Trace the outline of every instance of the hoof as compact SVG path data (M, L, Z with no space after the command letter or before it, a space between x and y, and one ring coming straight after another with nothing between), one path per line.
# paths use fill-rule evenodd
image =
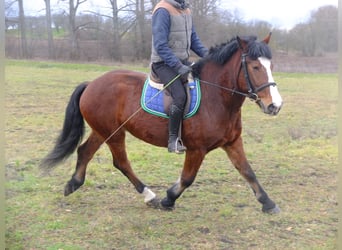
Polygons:
M67 196L74 192L76 190L72 185L71 186L69 182L65 187L64 190L64 196Z
M170 211L174 209L174 206L165 206L163 205L161 200L159 198L155 198L146 203L146 205L152 208L157 209L163 210L166 211Z
M153 199L147 202L146 203L147 206L155 209L160 209L161 207L160 199L156 198Z
M69 195L75 191L81 186L83 185L83 182L76 181L75 179L71 179L66 185L64 189L64 196L68 196Z
M165 198L160 202L162 206L165 210L173 210L174 208L175 203L174 200L170 200L170 199L166 197L167 198Z
M274 207L270 209L264 209L263 207L262 211L265 213L270 214L278 214L282 211L280 209L276 204L275 207Z

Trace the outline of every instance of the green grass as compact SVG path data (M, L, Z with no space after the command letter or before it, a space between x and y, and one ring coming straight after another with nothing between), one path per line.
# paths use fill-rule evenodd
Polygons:
M177 200L176 209L171 212L150 209L143 203L143 199L123 175L113 168L109 150L104 146L97 152L89 166L85 185L72 195L64 198L62 189L73 173L76 159L75 153L48 176L42 176L38 168L39 161L51 148L62 126L65 108L71 93L80 82L94 79L106 71L118 68L127 68L147 72L147 69L139 66L78 64L8 60L6 68L6 181L6 249L202 249L336 249L338 213L337 198L337 74L274 74L284 101L284 106L277 118L263 115L255 104L247 100L243 108L243 135L246 153L261 183L272 199L283 209L279 215L272 216L263 214L251 190L229 161L222 150L216 150L207 155L194 184ZM130 160L137 175L162 198L167 188L176 181L182 168L183 156L166 153L166 149L153 147L128 135L127 146Z

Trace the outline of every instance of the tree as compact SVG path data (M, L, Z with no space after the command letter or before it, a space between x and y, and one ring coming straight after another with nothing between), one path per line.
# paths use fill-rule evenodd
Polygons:
M191 7L192 13L195 19L202 18L206 16L210 15L217 12L217 7L220 1L221 0L190 0Z
M138 48L137 51L137 59L144 59L148 56L146 52L148 52L150 48L147 48L146 26L146 22L145 17L146 17L145 6L145 1L143 0L136 0L135 10L136 22L136 40L138 44L137 44L136 48Z
M159 0L108 0L101 10L95 12L91 10L86 14L78 14L79 6L87 0L59 0L58 11L51 16L50 0L44 0L47 12L41 16L38 12L32 16L25 16L22 2L30 0L5 0L6 40L6 53L10 56L18 56L24 58L34 56L54 58L55 49L59 49L58 59L86 60L94 60L109 59L117 61L126 60L144 60L149 58L151 46L151 19L152 9ZM260 39L272 30L273 37L271 44L273 51L280 50L284 52L298 52L307 56L322 55L327 52L336 52L338 47L337 28L338 19L337 15L338 9L334 6L324 6L312 12L308 21L297 25L291 30L274 29L271 24L264 21L256 20L245 22L238 9L224 10L219 8L220 0L189 0L196 30L204 44L209 47L229 40L237 35L257 35ZM63 37L64 33L68 39L54 39L52 27L59 33L59 37ZM43 48L47 43L48 47Z
M151 28L149 24L148 13L151 13L151 9L150 2L146 2L145 0L126 0L124 5L121 10L124 14L121 20L121 39L126 41L124 45L127 50L127 55L132 55L136 59L140 60L149 58L150 54L151 42Z
M247 27L247 33L252 35L256 35L257 37L262 38L266 36L272 29L272 25L269 23L265 21L255 20L248 22Z
M19 14L19 26L21 37L21 56L24 58L28 58L28 51L26 33L26 27L24 9L23 4L23 0L18 0Z
M289 45L292 49L296 51L300 51L303 56L308 56L313 54L312 49L313 45L311 37L311 33L310 26L308 26L308 24L301 23L303 24L298 24L291 30L289 35L290 37Z
M338 42L338 30L337 28L338 24L337 19L338 21L338 10L335 6L331 6L327 5L329 6L324 6L320 7L317 11L311 13L311 17L309 23L312 29L313 37L317 46L316 54L324 51L329 52L333 52L337 51L338 47L337 40Z
M55 59L54 48L53 37L52 26L51 15L51 11L50 0L43 0L45 1L46 9L46 25L47 29L48 45L48 51L49 59Z
M117 2L117 0L109 0L112 10L112 15L113 35L113 40L112 45L113 43L113 48L111 51L112 58L115 60L119 60L120 61L122 60L121 49L121 42L120 29L119 14L119 10Z
M17 0L5 0L5 24L6 30L9 28L15 28L18 26L18 22L17 17L18 16L17 9L15 6L15 5L17 2Z
M214 32L218 30L222 27L219 23L218 15L219 15L217 6L220 0L190 0L189 2L191 6L191 10L193 18L193 22L197 32L203 41L208 41L215 40L219 34Z
M70 55L70 59L74 60L79 58L79 46L77 34L78 31L81 26L77 26L76 23L76 14L78 9L81 4L86 2L86 0L69 0L69 35Z
M290 32L290 39L291 47L299 51L306 56L313 56L327 52L336 52L338 45L337 24L338 16L337 12L337 7L331 6L324 6L315 11L312 12L309 21L306 23L297 24Z

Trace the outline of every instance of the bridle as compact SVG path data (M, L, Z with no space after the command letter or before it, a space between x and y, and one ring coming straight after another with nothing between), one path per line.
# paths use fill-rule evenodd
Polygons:
M254 101L258 102L259 100L258 92L259 92L263 90L268 87L278 85L274 82L271 82L265 83L260 86L256 88L255 88L250 79L247 66L247 62L246 57L249 55L245 53L244 52L241 56L241 66L238 74L238 78L241 71L241 68L243 68L245 78L248 90L247 93L243 93L243 95L249 98Z
M236 88L233 89L221 86L217 84L202 80L199 80L202 82L208 85L210 85L230 92L233 94L238 94L248 98L253 101L258 102L256 103L260 102L260 97L259 99L258 93L268 87L278 85L274 82L271 82L265 83L260 86L256 88L255 88L250 79L248 71L246 58L248 55L247 53L243 53L241 56L241 63L237 77L238 79L242 70L243 69L246 82L248 88L247 93L242 92L235 89Z

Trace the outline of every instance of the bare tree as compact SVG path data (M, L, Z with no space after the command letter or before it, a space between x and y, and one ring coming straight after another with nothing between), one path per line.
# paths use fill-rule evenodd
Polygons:
M76 25L76 14L78 9L81 4L86 2L86 0L69 0L69 33L70 53L70 59L78 59L79 55L79 46L77 34L78 30L81 27Z
M68 26L69 26L68 22L68 18L66 17L69 15L65 12L64 12L57 14L53 14L52 17L52 21L56 32L59 33L63 30L67 30L69 29Z
M135 12L137 25L136 26L136 40L138 43L136 47L137 49L138 47L137 54L137 58L138 60L146 58L146 52L148 51L147 44L147 39L145 29L146 24L145 15L146 17L145 8L145 1L143 0L136 0Z
M23 4L23 0L18 0L19 14L19 26L21 37L21 49L20 53L23 58L28 58L28 51L26 33L26 27L24 9Z
M157 4L159 0L150 0L152 8Z
M111 52L112 57L114 60L118 60L120 61L122 60L121 51L121 42L120 29L119 14L119 10L117 0L109 0L112 10L112 15L113 35L113 48Z
M132 40L132 33L136 36L136 32L131 32L137 24L135 7L135 2L132 0L127 0L124 2L121 1L121 6L117 5L119 1L115 0L107 0L110 5L110 15L88 11L91 13L101 17L101 19L105 21L102 26L97 28L102 34L104 34L103 38L105 42L104 50L109 51L110 58L114 60L121 61L123 55L122 51L126 51L126 55L136 51L137 49L136 43L134 46L130 46L131 43L136 41L136 37ZM126 43L122 43L122 39L126 39ZM108 36L109 34L110 43L108 43Z
M317 47L316 53L322 53L323 51L332 52L337 51L338 47L338 33L337 29L338 25L337 21L338 19L338 11L337 7L328 5L320 7L317 11L312 12L311 17L309 22L312 28L313 32L313 39L315 40Z
M126 39L127 43L123 46L130 52L127 54L134 55L134 59L139 59L137 60L146 59L149 55L151 46L149 42L150 36L150 25L148 25L148 19L147 17L151 10L150 4L149 0L147 3L145 0L126 0L125 5L121 7L121 10L124 14L121 20L121 35L120 33L121 39Z
M206 16L215 12L216 12L218 4L220 0L190 0L191 7L194 18L198 18Z
M151 10L159 0L108 0L106 5L107 11L94 12L90 10L88 15L76 15L80 5L86 2L86 0L58 0L68 5L68 11L61 7L62 12L54 14L51 18L51 11L50 0L44 0L46 7L46 16L25 16L22 2L30 0L5 0L6 40L6 52L8 56L27 58L33 56L48 57L52 59L58 55L55 49L59 50L58 57L62 59L68 58L73 60L82 59L94 60L103 59L109 59L119 61L124 60L145 60L150 56L151 40ZM237 10L222 10L218 7L221 0L190 0L193 18L196 29L205 45L210 46L226 41L237 35L254 34L261 38L272 29L274 33L274 38L271 43L272 49L288 52L299 52L307 56L322 55L327 52L336 52L338 45L337 31L338 15L338 8L334 6L324 6L311 13L311 17L307 22L299 24L289 31L283 30L276 30L267 22L255 20L250 22L245 22ZM53 35L51 21L62 37L64 31L68 31L68 39L53 39ZM48 44L48 48L41 49L44 44ZM85 48L81 55L80 47ZM40 40L47 38L47 43Z
M5 24L6 30L10 27L14 28L18 24L17 15L17 9L15 6L15 5L17 2L17 0L5 0Z
M50 0L43 0L45 1L46 9L46 25L47 29L48 45L48 51L49 59L55 59L54 48L52 27L51 15L51 11Z
M313 56L315 52L315 42L312 38L312 28L309 24L301 23L302 24L298 24L291 30L290 35L290 41L289 43L291 48L297 51L300 51L303 56Z
M221 25L219 23L220 18L218 18L218 4L221 0L188 0L191 6L191 10L193 18L193 22L197 32L203 41L209 41L210 45L213 42L210 40L216 40L217 37L222 34L219 30Z
M308 56L313 56L327 52L336 52L338 45L337 46L338 40L337 29L338 11L337 7L333 6L323 6L316 11L312 12L311 17L307 23L297 24L290 32L290 46L295 50L300 51L303 55Z

